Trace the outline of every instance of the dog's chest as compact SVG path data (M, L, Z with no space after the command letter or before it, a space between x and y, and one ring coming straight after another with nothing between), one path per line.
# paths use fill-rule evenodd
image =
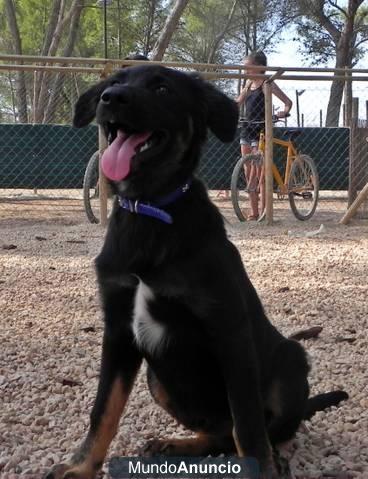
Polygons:
M155 300L153 291L144 283L140 281L136 291L134 303L132 327L135 339L139 347L150 354L156 354L160 352L164 346L167 339L167 334L166 329L163 325L153 318L150 309L150 305L152 305Z

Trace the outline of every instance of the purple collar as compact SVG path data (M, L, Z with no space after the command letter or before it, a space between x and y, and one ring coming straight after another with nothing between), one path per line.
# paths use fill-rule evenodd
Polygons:
M158 199L152 204L149 202L142 202L139 200L134 200L118 196L118 200L120 207L131 212L132 213L146 215L160 220L168 224L172 224L173 222L172 216L160 208L174 202L186 193L190 188L192 181L190 178L186 183L169 194Z

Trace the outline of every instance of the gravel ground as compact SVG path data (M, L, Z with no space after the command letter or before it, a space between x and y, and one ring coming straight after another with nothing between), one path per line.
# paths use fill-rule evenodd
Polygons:
M0 469L0 477L7 479L29 474L32 478L53 464L65 459L73 448L78 445L88 425L88 416L94 397L98 374L102 328L92 261L102 244L103 232L98 226L87 225L79 215L72 222L62 218L42 221L16 218L0 220ZM270 316L283 333L288 334L307 327L320 325L324 328L319 338L304 342L314 364L310 382L314 393L343 387L350 395L350 399L340 408L317 414L297 436L295 453L291 462L294 472L301 477L317 477L323 473L349 471L353 477L368 478L368 384L367 380L368 316L367 296L368 223L343 228L328 223L322 233L314 238L292 237L286 232L318 229L319 224L310 222L304 224L292 222L277 223L273 228L252 224L229 226L230 235L241 252L249 274L256 286ZM111 449L111 454L134 455L144 441L155 436L188 434L155 405L148 395L143 373L131 397L127 413Z

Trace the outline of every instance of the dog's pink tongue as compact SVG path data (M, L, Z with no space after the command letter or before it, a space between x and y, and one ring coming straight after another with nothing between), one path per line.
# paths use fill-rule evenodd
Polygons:
M131 161L136 152L135 148L146 141L151 136L150 132L139 134L134 134L129 136L125 133L119 130L117 137L104 152L101 161L101 167L105 176L111 180L116 181L122 180L129 175L131 167Z

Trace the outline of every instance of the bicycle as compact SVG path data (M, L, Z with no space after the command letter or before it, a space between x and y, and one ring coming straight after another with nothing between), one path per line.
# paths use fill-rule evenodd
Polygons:
M283 177L274 162L272 166L272 170L274 182L277 186L274 190L279 199L284 199L287 195L292 212L297 219L303 221L310 219L313 215L317 207L319 190L319 178L317 169L313 160L310 156L300 153L293 142L293 139L302 134L301 130L293 129L289 129L284 132L286 139L273 138L273 145L278 145L286 149L286 163ZM231 180L231 197L234 210L237 216L240 221L246 221L243 211L246 205L249 205L249 184L254 184L254 178L247 176L245 161L260 162L264 164L265 140L265 135L262 130L259 140L258 152L249 154L239 159L234 168ZM240 119L239 126L255 125L264 124L264 122L251 122ZM273 116L273 124L281 120L277 117ZM258 221L262 220L265 215L265 211L263 211ZM259 191L259 182L257 186L257 191Z
M100 222L99 215L99 151L96 151L91 157L87 165L84 176L83 183L83 198L84 206L87 217L90 222L96 224ZM112 207L112 201L113 196L110 194L108 198L108 211L111 211Z

